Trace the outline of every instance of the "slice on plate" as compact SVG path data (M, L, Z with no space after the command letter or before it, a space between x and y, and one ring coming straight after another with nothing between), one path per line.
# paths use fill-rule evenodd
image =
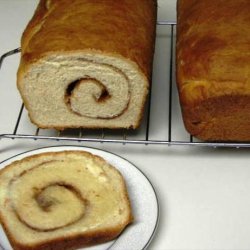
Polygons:
M0 171L0 221L13 248L26 250L47 249L69 249L101 243L115 238L121 233L126 226L132 222L132 214L126 186L122 175L102 158L83 151L64 151L62 152L53 152L34 155L15 162L9 165Z

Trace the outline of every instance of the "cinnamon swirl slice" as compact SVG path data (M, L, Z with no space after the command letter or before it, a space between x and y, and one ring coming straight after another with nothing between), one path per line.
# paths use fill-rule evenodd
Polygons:
M127 193L124 180L120 173L103 159L99 157L86 152L78 151L65 151L61 152L45 153L28 157L10 164L0 172L0 220L8 237L10 242L14 249L22 250L69 249L95 244L107 241L117 237L128 224L132 222L132 216L130 204Z
M137 128L141 120L151 78L153 56L154 50L156 19L156 0L99 0L95 1L91 0L41 0L32 19L28 25L22 37L21 47L22 49L21 60L18 72L17 85L31 119L38 127L62 129L69 128Z

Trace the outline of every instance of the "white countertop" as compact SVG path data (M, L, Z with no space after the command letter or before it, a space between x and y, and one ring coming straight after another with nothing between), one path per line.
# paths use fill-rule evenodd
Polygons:
M88 143L49 141L44 140L2 139L0 143L0 161L24 151L51 145L78 145L94 147L112 152L126 158L143 171L153 184L158 196L160 207L160 219L157 231L148 249L163 250L236 250L250 250L250 164L249 149L223 148L215 148L191 146L141 145L102 143ZM0 0L0 54L20 46L20 37L28 21L32 15L37 2L33 0ZM18 62L18 57L14 56L5 60L8 67L0 69L0 134L7 133L14 128L12 121L16 116L17 111L16 106L20 102L19 95L16 90L15 81L16 66ZM175 20L175 0L161 0L159 4L158 20ZM161 60L161 55L157 49L155 62L154 79L160 78L166 66ZM158 32L159 45L163 46L160 39L165 34L159 27ZM154 80L154 89L160 88Z

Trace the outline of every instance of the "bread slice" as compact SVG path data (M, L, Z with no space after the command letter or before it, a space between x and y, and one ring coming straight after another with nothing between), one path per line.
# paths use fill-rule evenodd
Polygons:
M62 129L69 128L135 128L139 126L142 116L151 78L152 65L155 39L156 15L156 0L150 0L119 0L98 1L86 0L71 0L49 1L41 0L33 17L24 32L21 44L21 60L18 72L17 85L31 119L38 127Z
M132 214L129 200L124 180L120 173L103 159L87 152L79 151L65 151L61 152L56 152L44 153L28 157L13 163L9 165L0 171L0 221L14 250L76 249L75 248L99 243L111 240L118 236L128 224L132 222Z

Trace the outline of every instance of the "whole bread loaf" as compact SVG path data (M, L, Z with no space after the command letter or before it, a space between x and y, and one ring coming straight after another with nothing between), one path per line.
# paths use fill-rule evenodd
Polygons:
M18 72L17 85L32 122L42 128L55 128L59 129L70 128L137 128L141 120L151 78L152 65L154 48L156 19L156 0L150 0L70 0L41 0L34 15L23 34L21 44L21 60Z
M184 122L187 129L191 134L203 140L218 141L250 141L250 1L248 0L178 0L177 13L178 11L177 32L177 81Z
M129 200L124 180L120 173L103 159L87 152L79 151L65 151L61 152L56 152L44 153L28 157L13 163L9 165L0 171L0 221L12 246L16 250L50 250L74 249L107 241L113 239L119 235L127 225L132 222L132 214Z

